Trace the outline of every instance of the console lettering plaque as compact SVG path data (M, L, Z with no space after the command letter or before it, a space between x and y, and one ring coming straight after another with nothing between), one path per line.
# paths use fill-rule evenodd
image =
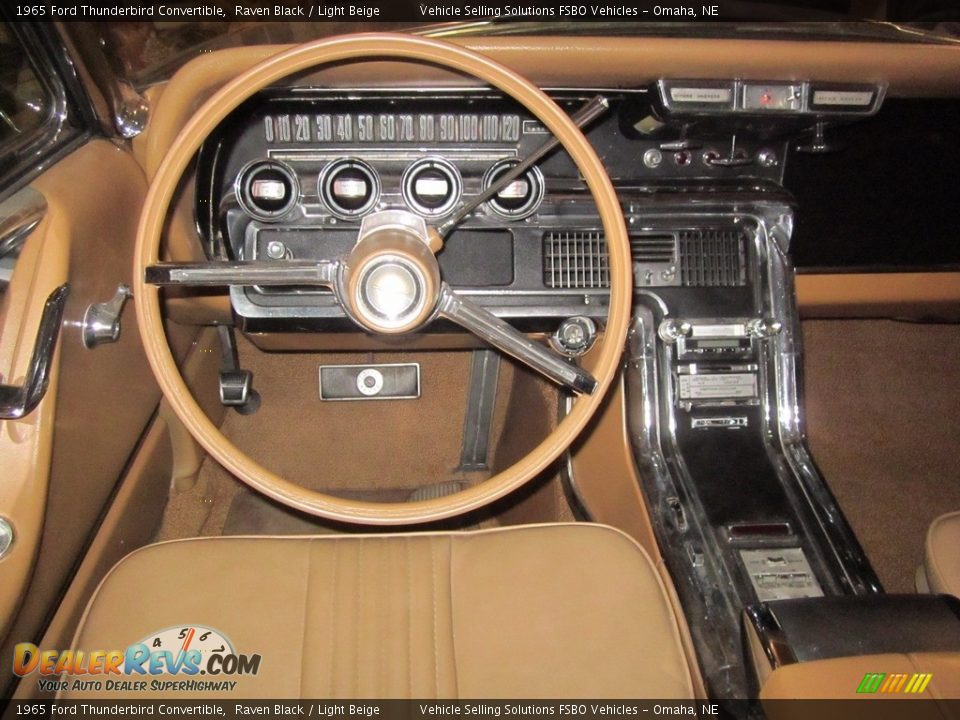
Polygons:
M740 550L741 559L746 569L758 598L761 602L785 599L823 596L823 592L801 547L757 549Z
M730 398L757 398L757 377L754 372L746 373L729 373L685 374L679 376L679 396L683 400L725 399Z

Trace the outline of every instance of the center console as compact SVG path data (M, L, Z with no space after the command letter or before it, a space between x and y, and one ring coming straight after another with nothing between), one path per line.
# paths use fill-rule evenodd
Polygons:
M720 697L747 697L748 683L742 660L739 615L746 605L777 600L871 594L881 589L857 542L805 448L797 384L800 337L788 251L794 215L789 201L770 195L747 201L701 196L693 214L688 197L682 208L644 207L643 217L654 223L666 223L684 233L698 227L699 260L684 265L684 278L697 277L701 282L659 287L637 287L625 369L629 430L643 488L651 508L654 529L686 614L711 694Z

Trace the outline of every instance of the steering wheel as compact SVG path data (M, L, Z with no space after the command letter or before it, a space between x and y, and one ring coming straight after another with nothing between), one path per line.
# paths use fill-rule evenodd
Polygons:
M472 511L499 499L537 476L569 446L593 416L617 372L629 319L631 275L628 237L617 196L600 160L572 119L531 82L487 57L455 45L419 37L385 33L354 35L312 42L272 56L225 85L198 110L172 144L150 187L139 224L133 277L137 319L149 363L164 394L178 417L201 446L230 472L256 490L291 508L331 520L374 525L395 525L434 521ZM610 278L608 317L602 342L591 353L593 375L531 339L484 309L459 295L443 282L435 255L442 245L441 234L410 212L387 210L372 214L362 222L355 247L345 258L323 262L282 261L260 262L158 263L165 222L183 176L207 135L232 111L257 92L296 73L339 62L390 59L429 64L472 75L518 101L553 133L578 167L596 203L608 247ZM511 467L472 487L444 497L405 503L380 503L346 499L308 490L276 475L244 454L210 421L185 384L167 342L162 321L160 285L288 285L307 282L331 288L346 314L369 333L394 335L415 332L438 316L458 323L487 342L579 394L570 411L538 446Z

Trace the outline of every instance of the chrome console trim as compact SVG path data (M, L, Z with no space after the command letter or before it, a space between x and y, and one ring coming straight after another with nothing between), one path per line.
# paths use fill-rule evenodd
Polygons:
M749 632L746 623L750 625L763 650L764 654L769 662L771 670L775 670L782 666L795 663L797 659L776 616L765 602L744 608L744 632Z
M628 428L644 491L649 500L654 527L686 612L711 692L719 697L739 697L746 691L739 629L741 609L752 601L736 557L710 521L678 442L679 421L674 372L677 345L661 341L657 330L664 320L676 319L669 288L635 291L634 319L628 336L626 376ZM754 253L751 271L754 315L779 324L779 332L754 337L759 396L753 403L761 425L748 428L762 441L774 477L792 513L793 526L828 595L867 594L879 591L881 587L805 446L797 377L800 354L800 329L788 252L793 219L791 206L785 199L753 197L730 203L702 198L671 209L656 207L640 215L651 220L672 217L678 223L734 221L748 231Z

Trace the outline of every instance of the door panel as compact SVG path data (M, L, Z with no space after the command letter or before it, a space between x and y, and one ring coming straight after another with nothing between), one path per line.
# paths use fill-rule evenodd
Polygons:
M0 512L16 522L17 538L9 556L0 565L0 624L7 630L0 654L8 658L14 643L35 640L80 558L142 434L158 404L160 395L144 356L131 300L123 310L120 341L87 350L81 340L83 315L90 304L110 300L120 283L130 284L136 225L147 187L143 173L129 152L105 140L92 140L33 181L32 187L44 195L48 206L46 217L28 238L8 292L9 301L0 330L0 368L10 367L9 358L16 358L12 375L20 372L32 344L38 307L55 284L68 280L70 291L59 343L56 370L47 394L36 411L22 421L0 421L0 453L4 458L4 481L0 490Z
M0 637L9 629L23 595L38 547L48 483L58 382L60 347L55 353L46 394L35 410L21 419L0 421L0 457L2 461L2 480L0 484L0 515L13 527L13 542L0 564ZM48 215L34 229L22 248L5 291L0 296L0 376L5 384L22 384L30 361L46 298L58 287L67 282L69 263L67 247L42 241L50 224Z

